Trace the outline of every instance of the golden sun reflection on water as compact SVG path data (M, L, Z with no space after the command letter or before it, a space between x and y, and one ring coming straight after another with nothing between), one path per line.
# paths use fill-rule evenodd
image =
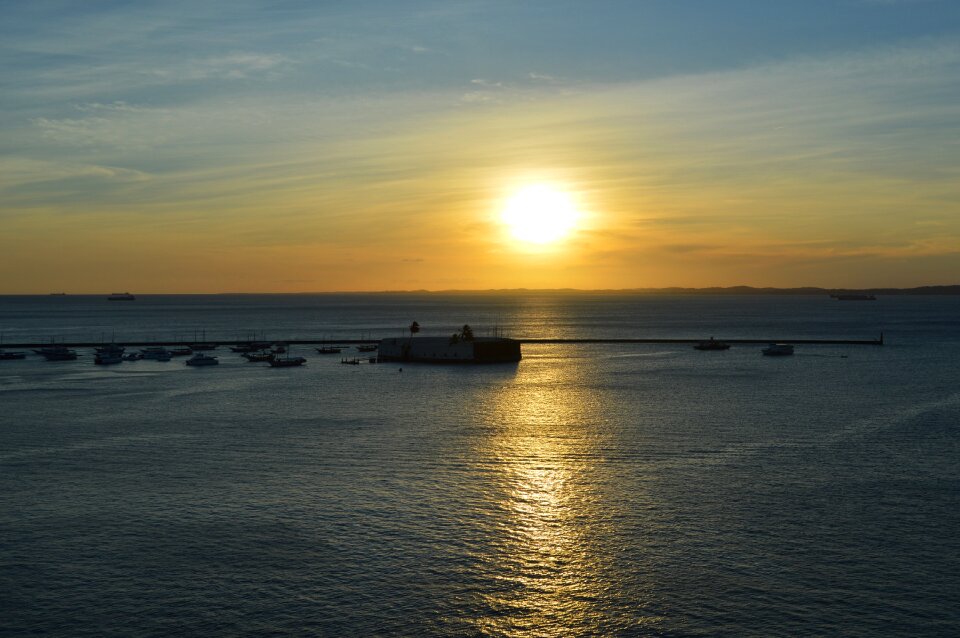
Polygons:
M526 370L498 393L495 402L480 416L491 435L483 440L479 451L490 465L502 512L499 527L494 532L492 562L484 568L497 586L482 596L491 613L478 620L479 630L486 635L557 636L597 634L624 628L607 614L611 601L618 598L619 582L610 563L611 527L596 475L602 462L597 432L598 398L589 389L575 366L552 367L525 360Z

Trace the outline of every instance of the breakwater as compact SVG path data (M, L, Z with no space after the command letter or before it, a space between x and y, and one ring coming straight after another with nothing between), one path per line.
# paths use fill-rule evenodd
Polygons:
M514 338L522 344L549 344L553 345L574 344L697 344L705 340L704 338ZM755 344L784 343L798 345L831 345L880 346L885 344L883 333L878 338L872 339L751 338L716 339L729 344ZM312 346L377 344L381 339L356 339L324 340L288 338L265 340L271 343ZM106 344L102 341L56 341L48 340L42 342L0 343L0 348L39 348L56 344L67 347L98 347ZM186 347L199 343L192 340L117 340L116 345L146 347ZM222 346L233 346L249 343L249 340L224 340L212 342Z

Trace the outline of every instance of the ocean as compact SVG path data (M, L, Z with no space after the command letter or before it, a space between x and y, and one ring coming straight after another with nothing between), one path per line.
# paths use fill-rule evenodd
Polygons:
M401 336L415 319L425 335L448 335L469 322L477 335L500 333L516 337L818 338L871 339L884 332L885 346L799 345L793 357L763 357L755 344L702 353L684 344L526 344L519 364L468 366L380 363L351 366L301 345L291 352L309 359L305 368L276 369L248 362L221 346L218 367L187 368L180 359L95 366L88 348L76 362L0 361L0 634L68 636L941 636L960 632L960 297L883 296L872 302L841 302L821 296L681 296L529 293L461 294L139 296L135 302L109 302L102 296L0 297L0 330L3 342L201 339L353 339Z

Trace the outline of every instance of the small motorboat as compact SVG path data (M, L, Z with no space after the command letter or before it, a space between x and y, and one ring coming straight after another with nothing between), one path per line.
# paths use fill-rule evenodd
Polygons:
M26 353L20 352L9 352L0 350L0 360L20 360L26 358Z
M260 351L262 352L243 353L241 356L246 359L250 362L266 362L271 361L274 357L274 353L267 351Z
M794 346L790 344L774 343L770 343L767 347L762 349L762 354L765 356L786 356L794 354Z
M364 352L364 353L377 351L378 347L376 344L371 344L369 345L357 345L356 348L358 352Z
M141 353L130 353L122 356L123 361L138 361L144 358Z
M201 353L197 353L185 361L185 365L192 366L204 366L219 365L218 357L208 355Z
M357 358L342 358L340 363L342 364L351 365L359 365L361 361Z
M94 363L97 365L109 365L122 363L124 360L123 354L99 353L95 355Z
M302 366L307 360L302 357L296 357L292 358L288 357L282 358L274 357L269 360L270 367L291 367Z
M185 356L189 356L193 354L193 350L189 347L181 347L179 348L174 348L169 351L171 357Z
M730 344L716 340L711 336L710 339L706 341L702 341L693 347L698 350L705 351L726 350L730 348Z
M332 346L323 346L315 348L315 349L318 354L338 354L342 351L342 347Z

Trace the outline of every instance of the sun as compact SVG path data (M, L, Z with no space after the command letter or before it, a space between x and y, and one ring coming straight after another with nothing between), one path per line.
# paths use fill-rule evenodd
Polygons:
M501 220L515 239L535 244L547 244L562 239L571 233L576 226L579 214L570 196L562 191L547 185L532 185L519 190L510 197L503 210Z

